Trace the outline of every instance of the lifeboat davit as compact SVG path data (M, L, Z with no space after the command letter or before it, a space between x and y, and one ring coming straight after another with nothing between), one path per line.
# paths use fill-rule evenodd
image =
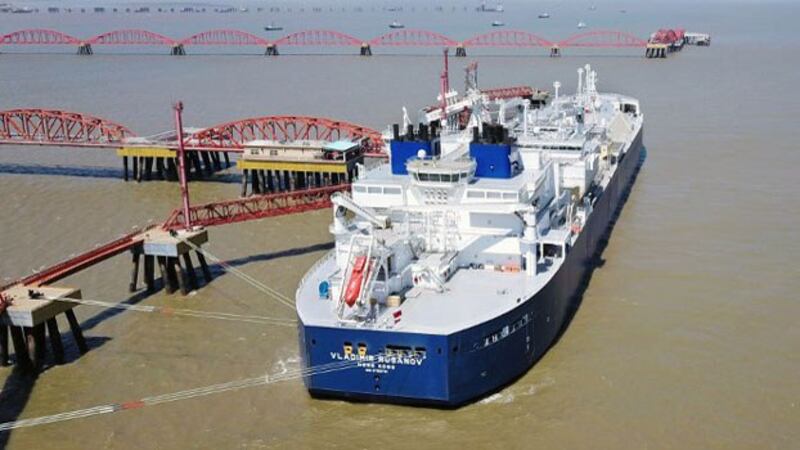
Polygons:
M360 295L360 292L365 273L367 256L361 255L354 258L354 266L349 279L345 292L344 301L349 307L353 306Z

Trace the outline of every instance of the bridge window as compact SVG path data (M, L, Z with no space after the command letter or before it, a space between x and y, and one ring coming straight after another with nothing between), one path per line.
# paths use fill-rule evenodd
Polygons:
M467 198L474 199L481 199L485 198L485 192L483 191L469 190L467 192Z
M369 186L368 189L368 193L371 194L378 194L382 193L382 191L381 187L375 186Z
M363 193L367 192L366 188L364 186L357 185L353 186L353 192Z
M399 195L402 193L402 189L398 187L384 187L383 191L385 195L386 194L395 195Z

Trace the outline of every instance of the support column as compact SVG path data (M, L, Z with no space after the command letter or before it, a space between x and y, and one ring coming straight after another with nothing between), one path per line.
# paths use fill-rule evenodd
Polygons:
M93 50L91 44L83 42L79 44L78 51L78 55L91 55L93 54Z
M181 265L179 260L176 256L175 258L171 258L173 270L175 274L177 281L178 286L182 295L186 296L189 292L189 289L187 281L186 274Z
M82 331L73 311L70 309L64 312L68 320L71 331L78 347L80 352L84 353L88 352L88 347L85 341Z
M140 253L136 247L131 250L132 256L132 264L131 279L129 285L129 292L135 292L137 289L138 274L139 270Z
M212 152L210 155L214 165L214 169L217 171L221 171L222 169L220 157L219 152Z
M133 178L135 178L137 182L142 180L139 178L138 163L138 157L134 156L132 159Z
M171 55L176 56L181 56L186 55L185 49L183 45L184 44L174 44L171 50Z
M258 173L260 172L254 168L252 171L251 169L251 188L252 194L260 194L261 192Z
M360 51L360 55L363 56L372 56L371 46L367 43L362 43L361 46Z
M153 158L151 157L146 157L145 159L144 157L145 173L145 178L148 182L152 179L153 165Z
M191 258L191 254L188 252L183 254L184 265L185 267L185 271L188 276L188 280L192 289L196 289L199 288L198 280L195 272Z
M163 180L167 178L166 177L164 171L164 159L160 157L159 157L155 159L156 167L156 171L158 178Z
M246 197L247 195L248 169L243 169L242 173L241 186L241 192L240 196L242 197Z
M207 264L206 260L204 256L201 252L196 252L196 255L201 267L204 279L207 284L211 282L212 278L211 272Z
M4 324L0 324L0 367L6 367L9 363L9 333L8 326Z
M195 172L196 176L199 180L203 178L203 168L201 162L200 156L199 156L197 151L192 151L194 152L190 152L192 161L195 167Z
M266 192L275 192L274 173L275 172L271 170L267 170L265 173L266 175L268 191Z
M31 372L33 368L31 362L22 328L14 326L10 326L10 331L14 346L16 362L23 371Z
M223 152L224 160L225 160L226 168L229 168L231 165L229 157L228 152Z
M177 290L176 283L177 279L172 262L170 257L159 256L159 264L162 271L162 279L163 279L167 294L172 294Z
M210 177L213 173L214 169L213 170L212 162L210 156L207 152L199 152L202 159L205 170L206 176Z
M151 255L144 255L144 278L147 292L153 292L155 289L155 256Z
M128 157L124 155L123 160L123 167L124 181L129 181L129 176Z
M166 168L167 178L169 181L173 181L177 180L177 173L176 166L174 158L168 158L166 161Z
M38 373L42 368L46 351L45 340L45 334L44 323L29 327L24 327L26 342L30 361L34 372Z
M58 324L54 316L53 318L47 319L46 323L54 358L57 364L64 364L64 350L58 325Z

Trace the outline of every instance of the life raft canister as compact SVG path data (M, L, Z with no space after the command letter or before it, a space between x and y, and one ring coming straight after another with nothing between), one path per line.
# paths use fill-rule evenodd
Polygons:
M354 262L354 266L347 285L344 298L345 303L350 307L354 305L360 294L361 287L366 265L366 255L360 255L355 258Z

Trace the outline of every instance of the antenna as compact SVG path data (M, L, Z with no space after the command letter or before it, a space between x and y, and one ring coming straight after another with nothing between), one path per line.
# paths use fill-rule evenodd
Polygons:
M183 131L182 118L183 105L180 100L174 105L176 128L176 134L178 146L178 168L184 218L184 228L191 229L190 206L188 184L185 166L185 151Z
M554 90L554 96L555 96L554 100L558 100L559 96L559 90L561 86L561 84L559 81L555 81L553 84Z
M478 90L478 62L474 61L468 65L465 69L465 92L468 92L472 90Z
M447 106L447 94L450 90L449 85L449 68L448 57L449 49L445 48L443 52L444 62L444 67L442 73L440 77L441 97L441 104L442 115L441 117L443 126L447 120L446 110Z

